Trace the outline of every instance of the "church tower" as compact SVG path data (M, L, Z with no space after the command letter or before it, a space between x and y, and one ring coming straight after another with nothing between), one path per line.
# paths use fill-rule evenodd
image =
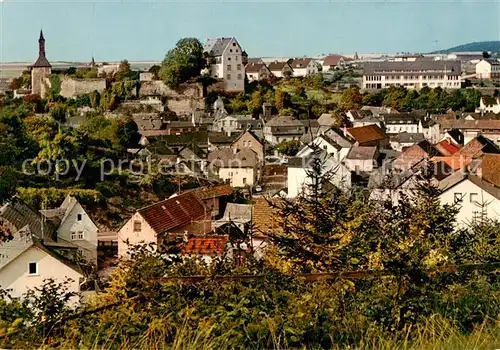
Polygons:
M46 57L45 48L45 40L43 35L43 31L41 29L39 40L39 56L35 63L31 67L31 87L32 85L31 94L37 94L42 96L42 82L43 78L49 76L51 73L51 65Z

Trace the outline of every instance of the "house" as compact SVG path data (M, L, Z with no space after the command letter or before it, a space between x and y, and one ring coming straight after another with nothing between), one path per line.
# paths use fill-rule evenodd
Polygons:
M268 67L267 67L265 63L261 62L250 62L252 63L248 63L245 67L245 71L248 78L249 82L264 80L267 80L271 78L272 74Z
M347 155L344 160L344 164L348 170L354 172L359 173L361 172L368 173L374 170L378 166L377 162L378 154L378 150L376 146L353 146L349 151Z
M59 208L41 210L42 215L49 220L54 221L59 223L56 233L58 240L62 240L73 243L78 249L80 254L95 265L97 264L98 229L98 228L75 197L68 195Z
M435 60L427 59L417 59L414 61L398 61L368 62L363 65L363 81L362 85L363 89L383 89L392 86L403 86L409 88L419 89L426 86L431 88L438 87L449 89L461 89L461 65L460 61Z
M122 258L126 258L130 256L130 249L136 245L144 245L153 244L156 249L160 248L165 240L168 240L170 235L175 236L203 235L212 231L211 222L211 214L194 193L187 192L140 209L122 226L118 233L118 256Z
M457 204L461 207L457 217L459 226L465 227L474 221L487 218L496 220L500 219L500 188L486 181L475 175L464 173L466 172L458 171L452 175L440 182L439 188L442 192L440 196L441 203L446 204Z
M482 60L475 65L476 77L478 79L496 79L500 78L500 63L498 60L486 59L480 59Z
M478 135L477 137L470 141L465 145L457 152L453 155L469 158L481 158L485 154L489 153L492 154L500 154L500 150L499 146L490 139L482 135Z
M350 143L346 142L343 147L338 144L332 139L328 135L322 134L315 138L312 142L302 148L296 155L298 157L305 157L313 153L318 149L323 150L329 155L334 157L337 161L341 161L345 158L351 147Z
M357 119L352 122L354 128L358 128L364 126L375 125L382 129L384 128L384 125L382 121L378 118L374 116L370 115L366 116L361 119Z
M251 130L246 130L239 135L231 144L231 148L239 151L243 149L250 149L256 153L258 158L260 162L263 162L265 154L264 149L264 145Z
M345 67L346 61L345 57L340 55L329 55L324 58L322 65L322 71L324 72L328 72L329 70L340 69Z
M389 145L389 137L379 126L375 125L369 125L361 127L348 128L346 133L356 141L356 145L363 146L377 146L384 147Z
M346 189L351 187L351 173L343 164L332 157L322 150L319 150L305 157L295 157L289 158L287 164L288 168L287 179L288 184L287 187L288 192L287 195L290 198L294 198L305 192L312 180L310 176L314 163L320 161L322 166L321 171L322 176L326 179L328 176L328 182L333 185L339 188Z
M413 167L417 164L424 160L429 160L434 157L443 155L427 140L423 140L403 150L403 152L395 159L393 163L394 169L400 171L404 171L409 169Z
M447 156L451 156L456 153L460 150L460 147L458 146L449 139L446 139L441 141L434 145L434 146L442 155Z
M259 183L261 185L263 193L271 193L273 194L280 190L287 188L287 174L288 172L286 164L265 164L261 170L261 175Z
M318 66L315 61L311 58L296 58L292 60L291 59L290 66L292 67L293 71L293 76L296 77L303 77L313 75L318 73L319 71Z
M217 186L207 187L202 187L191 190L198 199L205 207L207 211L211 215L212 219L216 219L220 218L223 214L225 210L227 201L229 196L233 193L233 188L228 185L221 185Z
M411 198L421 186L429 183L434 186L438 186L440 181L451 175L454 171L444 163L437 161L433 161L424 159L401 172L395 171L391 171L395 169L381 167L372 173L369 180L368 188L371 189L370 196L370 200L382 201L391 200L396 206L403 197L403 196Z
M399 113L397 110L391 107L368 106L367 106L363 106L360 111L363 112L363 111L367 111L371 112L372 115L377 118L381 117L384 114L395 114Z
M343 131L337 128L332 127L325 131L324 134L326 136L332 140L337 144L344 149L350 149L351 147L355 142L356 141L346 135L347 133L347 129L346 131L345 127Z
M257 183L258 175L258 167L260 163L258 156L254 151L248 148L239 151L230 148L228 149L221 149L214 151L209 154L207 159L209 163L209 172L225 182L227 182L233 187L241 187L252 186Z
M463 134L460 130L456 129L450 129L446 131L440 139L439 141L448 141L458 147L460 147L464 145L464 138Z
M292 68L289 63L285 62L281 62L275 61L268 64L268 68L273 75L278 78L287 78L292 77L294 72Z
M404 149L413 145L425 139L424 135L421 133L410 133L405 131L397 134L392 134L390 137L390 142L391 148L395 150L400 152Z
M330 127L334 126L337 123L338 119L334 114L328 113L324 113L317 119L319 126Z
M487 155L500 154L500 148L490 140L481 135L480 135L458 150L451 155L436 156L431 159L435 160L439 160L446 163L447 165L456 170L461 170L473 167Z
M212 132L222 132L230 136L235 133L238 133L243 130L250 129L254 129L258 130L262 129L262 121L253 119L252 115L229 115L224 107L224 103L220 95L214 104L213 122L211 129Z
M164 127L167 132L166 134L169 135L177 135L186 133L197 132L201 131L201 127L199 125L193 124L193 122L189 120L184 120L170 121L171 120L164 122Z
M439 131L439 124L429 117L418 115L415 111L410 113L386 114L384 116L384 124L386 128L386 133L395 134L403 132L414 134L418 133L423 134L426 139L433 143L437 142L440 136Z
M12 248L14 245L16 250L14 257L0 265L0 288L9 291L9 295L13 298L20 298L30 289L41 287L46 279L52 279L57 283L61 283L69 279L71 280L67 286L67 292L80 293L80 285L84 280L84 274L78 265L70 261L63 256L45 246L41 241L28 231L20 230L14 234L13 240L2 244L0 251ZM74 298L70 303L77 302ZM1 252L0 257L5 255Z
M486 96L482 96L480 100L480 106L476 109L476 113L482 113L480 114L488 113L492 113L496 114L500 113L500 99L497 97Z
M235 139L238 137L238 134L234 134L228 135L224 133L215 132L212 132L208 133L208 147L209 151L213 151L217 149L230 148Z
M249 231L252 218L252 204L245 204L227 203L227 205L223 217L213 224L217 227L219 227L225 224L230 223L234 224L243 234L248 233Z
M245 86L245 79L244 56L242 48L235 38L222 38L209 39L204 46L204 52L208 57L210 75L214 78L222 80L224 90L230 92L244 92Z
M0 208L0 217L14 239L0 243L0 285L2 289L10 290L11 297L19 298L30 288L40 287L46 279L51 278L58 282L64 282L68 277L73 280L69 285L69 292L80 292L80 285L84 279L84 272L81 266L77 264L78 258L78 247L74 244L57 238L56 229L56 224L46 218L40 213L30 208L18 198L14 198Z
M278 144L282 141L299 140L305 132L305 128L304 124L299 121L294 119L290 116L278 116L268 121L264 126L263 131L263 135L266 141L274 145Z
M488 138L498 145L500 145L500 120L490 119L469 120L465 119L459 119L457 120L441 120L440 123L441 133L444 133L453 129L457 129L461 131L464 137L464 144L468 143L479 135L483 135L483 136Z

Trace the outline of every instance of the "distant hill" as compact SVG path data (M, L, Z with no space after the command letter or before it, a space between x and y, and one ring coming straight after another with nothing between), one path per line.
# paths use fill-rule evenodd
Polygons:
M444 50L436 51L432 53L441 53L464 52L481 52L483 51L500 52L500 41L485 41L481 42L477 42L469 43L461 45Z

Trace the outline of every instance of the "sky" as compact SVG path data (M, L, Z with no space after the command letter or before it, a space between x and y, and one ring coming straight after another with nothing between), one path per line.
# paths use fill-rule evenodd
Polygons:
M0 62L35 61L38 55L38 35L42 27L46 41L47 59L54 61L89 61L93 55L97 61L138 60L161 60L181 37L196 37L203 42L210 37L235 37L251 57L311 56L331 53L428 52L474 41L500 40L500 0L447 0L404 0L282 1L250 1L246 0L218 1L96 0L63 1L59 0L0 0Z

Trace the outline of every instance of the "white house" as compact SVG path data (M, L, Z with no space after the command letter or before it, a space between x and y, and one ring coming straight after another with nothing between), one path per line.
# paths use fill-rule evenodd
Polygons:
M482 59L481 61L477 63L475 67L476 69L476 78L481 79L496 79L500 78L500 63L498 60Z
M248 63L245 68L245 71L249 82L269 79L272 75L272 74L266 64L262 62L251 62L253 63Z
M57 239L56 228L53 224L45 219L41 214L25 205L22 201L15 199L0 208L0 216L4 221L4 226L12 232L13 239L0 244L0 285L2 289L13 289L10 293L13 297L19 297L30 288L39 287L45 279L51 278L58 282L62 282L68 277L73 280L69 287L70 291L79 292L83 277L80 267L75 264L78 247L72 243Z
M244 92L245 71L243 50L235 38L223 38L209 39L204 46L204 52L210 57L209 62L210 63L209 70L210 74L213 78L222 79L224 90L231 92Z
M353 146L348 153L344 161L346 167L349 171L358 172L364 172L368 173L374 170L377 166L378 148L374 146Z
M311 172L313 163L318 160L322 163L321 174L326 174L330 177L329 182L339 188L346 189L351 187L351 173L342 163L336 160L323 151L318 151L303 158L297 157L289 158L288 161L287 175L288 191L287 196L290 198L294 198L306 191L308 186L311 182L310 172Z
M305 125L298 120L294 119L290 116L278 116L268 121L264 126L263 131L263 135L266 141L274 145L278 144L282 141L300 140L300 139L304 134L306 129Z
M296 77L303 77L313 75L318 73L319 71L318 65L316 63L312 58L296 58L291 61L290 66L292 67L293 71L293 75Z
M82 255L90 262L97 264L98 229L98 228L88 215L75 197L68 195L58 209L41 210L41 213L47 218L61 220L56 232L58 240L62 240L76 245Z
M346 59L344 56L338 55L330 55L326 57L325 57L322 64L322 72L326 72L330 70L343 68L344 67L346 63Z
M130 258L130 249L135 246L152 244L154 249L162 245L163 240L168 239L169 235L202 235L212 231L211 223L210 219L211 213L201 202L194 192L188 192L156 203L152 205L138 210L122 227L118 233L118 256L122 258Z
M17 251L15 257L8 259L2 264L0 262L0 289L9 290L10 296L16 298L20 297L29 290L42 285L45 279L53 279L56 283L60 283L70 279L68 287L69 292L80 293L80 285L84 280L84 275L78 266L67 261L60 255L47 248L42 244L28 230L15 232L13 241L1 244L0 251L12 249L17 249L23 245L23 249ZM3 252L0 256L6 256Z
M460 226L466 226L475 220L479 220L483 218L500 220L500 188L489 183L474 175L468 175L458 171L440 182L439 187L443 192L440 196L440 199L443 204L452 204L456 203L460 205L460 210L457 216L457 221Z
M256 183L258 176L257 166L261 163L256 152L249 148L244 148L240 150L230 148L212 151L208 156L209 168L210 173L217 176L222 181L227 182L233 187L241 187L252 186Z
M409 147L424 140L425 138L423 134L419 133L413 133L404 132L400 133L391 135L390 140L390 144L392 149L396 151L401 152L405 148Z
M275 61L274 62L270 62L267 66L269 70L275 77L280 78L288 78L293 76L294 72L291 66L287 62L283 62Z
M323 134L318 136L309 144L304 146L296 155L298 157L306 157L313 153L317 150L324 150L328 154L338 161L342 161L346 156L349 151L350 145L346 147L345 143L343 147L341 146L328 136Z
M500 113L500 99L497 97L483 96L480 100L480 106L476 109L476 113L492 113L496 114Z

